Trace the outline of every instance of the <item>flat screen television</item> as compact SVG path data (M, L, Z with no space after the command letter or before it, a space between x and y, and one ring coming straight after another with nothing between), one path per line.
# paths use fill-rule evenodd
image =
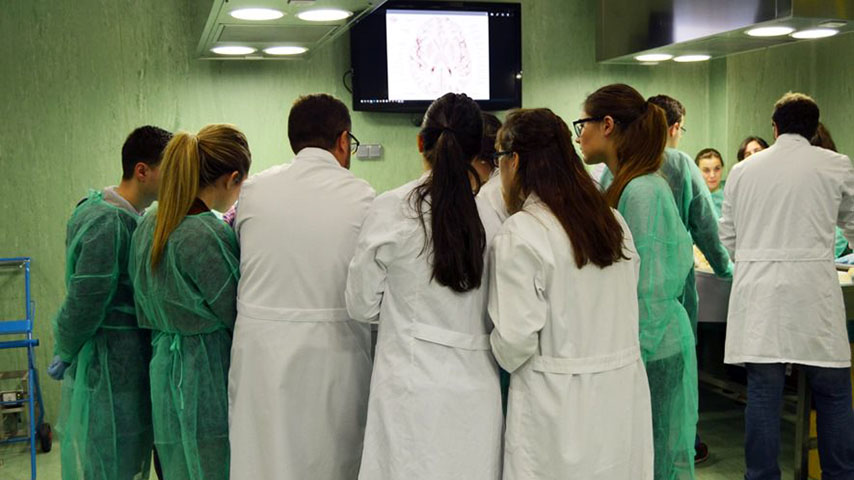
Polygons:
M522 72L521 57L521 9L519 3L495 3L456 1L399 1L389 1L351 28L351 46L353 110L361 111L424 113L433 100L448 92L464 93L477 101L483 110L492 111L521 107Z

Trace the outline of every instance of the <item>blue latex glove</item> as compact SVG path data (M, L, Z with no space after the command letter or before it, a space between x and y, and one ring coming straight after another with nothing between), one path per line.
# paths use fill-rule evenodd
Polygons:
M846 255L836 259L835 262L838 264L850 265L854 265L854 253Z
M63 379L65 371L69 365L69 364L61 360L61 359L57 354L49 366L47 370L48 375L55 380L60 381Z

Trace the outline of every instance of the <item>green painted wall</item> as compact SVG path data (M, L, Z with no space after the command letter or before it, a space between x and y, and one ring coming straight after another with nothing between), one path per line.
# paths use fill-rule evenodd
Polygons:
M0 19L0 116L6 123L0 131L0 191L5 218L0 234L0 256L18 254L34 256L34 293L37 303L38 366L43 372L52 355L51 318L63 298L65 221L76 203L89 189L116 183L120 175L120 148L126 134L138 125L151 123L173 130L196 130L210 122L233 122L246 132L253 152L255 172L292 158L285 135L288 107L299 94L324 91L351 102L340 80L349 66L349 46L347 36L315 53L308 62L201 62L192 57L206 13L197 0L60 0L5 0ZM524 105L550 107L570 122L579 116L582 99L601 85L618 81L635 85L645 95L668 93L681 99L689 110L684 148L690 152L706 146L712 133L708 112L712 106L708 65L671 65L654 67L597 65L594 58L595 0L524 0ZM386 153L381 161L354 162L353 171L383 191L417 177L422 166L415 147L416 128L411 125L409 115L354 114L354 132L363 143L383 143ZM0 313L11 315L19 300L7 286L13 280L0 275ZM50 422L54 422L59 398L58 384L42 375ZM23 368L23 356L0 351L0 370Z

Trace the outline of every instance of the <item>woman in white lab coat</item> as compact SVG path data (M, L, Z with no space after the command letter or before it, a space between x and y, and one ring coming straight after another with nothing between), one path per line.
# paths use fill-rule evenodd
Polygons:
M511 373L511 379L505 444L504 479L649 480L653 474L653 445L650 394L639 345L637 288L639 261L628 226L616 210L610 209L574 150L567 124L548 109L511 111L498 135L501 177L510 216L494 239L490 279L489 313L496 327L491 335L492 349L500 365Z
M490 351L488 334L492 328L486 313L486 252L499 223L488 203L475 197L470 181L476 173L470 164L480 149L482 125L480 110L474 101L462 94L447 94L433 103L425 115L417 143L428 170L421 178L377 197L363 226L349 270L346 293L347 310L353 319L366 322L379 320L379 332L369 402L360 479L496 480L500 478L502 417L497 366Z

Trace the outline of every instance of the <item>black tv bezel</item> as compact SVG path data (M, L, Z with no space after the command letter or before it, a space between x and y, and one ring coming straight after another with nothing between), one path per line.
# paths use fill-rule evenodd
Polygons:
M515 95L510 99L505 98L497 100L476 100L483 111L499 111L522 107L522 38L521 3L480 2L472 1L440 1L436 0L424 1L400 0L387 2L360 21L375 15L384 15L388 9L401 10L435 10L468 11L486 11L497 8L504 9L513 9L515 14L514 33L518 39L512 52L517 57L516 70L519 74L515 79ZM353 40L352 30L359 27L359 24L352 26L350 39L351 55L352 87L352 107L354 111L369 112L404 113L424 113L432 102L425 100L406 101L399 103L362 104L358 101L363 98L358 69L352 60L358 57L357 51L358 45Z

